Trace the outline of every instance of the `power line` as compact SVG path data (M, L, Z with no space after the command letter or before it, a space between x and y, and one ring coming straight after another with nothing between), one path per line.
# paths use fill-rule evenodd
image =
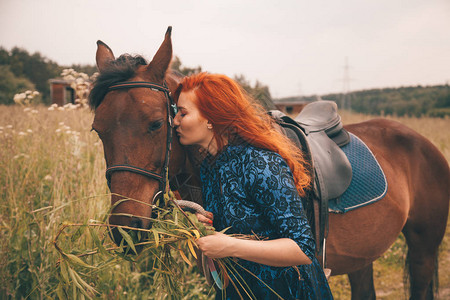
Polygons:
M351 111L351 102L350 83L351 79L350 78L350 73L349 69L350 69L348 61L348 57L345 57L345 61L343 78L342 80L343 84L343 88L341 98L341 108L344 109Z

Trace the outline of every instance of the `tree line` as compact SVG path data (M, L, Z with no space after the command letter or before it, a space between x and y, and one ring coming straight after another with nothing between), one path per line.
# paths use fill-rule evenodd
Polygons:
M413 116L418 117L422 116L439 117L450 116L450 87L447 85L425 86L405 87L395 88L373 89L353 92L345 96L342 94L332 94L323 96L324 99L328 99L336 101L342 107L351 108L353 111L366 114L406 116ZM346 103L343 102L346 98Z
M419 116L441 117L450 116L450 87L447 85L404 87L394 88L374 89L351 92L347 94L337 93L322 95L320 99L335 101L341 109L349 109L359 113L377 115L412 116L421 117ZM309 102L317 100L317 96L299 96L295 97L288 97L280 99L276 99L275 104L277 101L290 102Z
M71 68L79 72L83 72L90 76L94 74L97 70L96 65L82 65L60 66L55 62L43 56L38 52L31 54L26 50L21 48L15 47L10 51L0 47L0 104L14 104L13 98L16 93L20 93L29 90L36 90L40 92L42 96L42 102L45 104L50 104L50 89L49 80L60 77L62 70L67 68ZM257 81L253 86L243 75L237 75L234 79L238 81L249 94L260 101L266 109L273 109L272 98L268 86ZM194 68L185 66L181 62L180 58L175 55L171 68L186 76L203 71L200 66Z
M72 68L85 73L92 75L96 70L96 66L82 65L60 66L55 62L43 56L38 52L31 54L26 50L21 48L15 47L10 51L0 46L0 104L13 104L13 98L16 93L20 93L29 90L37 90L41 94L43 103L50 104L50 90L49 79L60 77L62 70L68 68Z
M341 108L350 108L356 112L379 115L391 115L428 116L437 117L450 116L450 89L447 83L446 85L390 88L356 91L346 95L336 93L320 96L324 99L336 101ZM68 68L91 75L97 71L96 65L82 65L60 66L55 62L43 56L38 52L31 54L25 49L15 47L9 51L0 46L0 104L13 104L14 95L28 90L38 90L42 96L42 103L50 104L50 90L49 79L60 77L62 70ZM243 75L235 75L234 79L241 84L244 89L267 109L274 109L274 104L278 101L315 101L318 96L300 97L293 97L278 99L272 99L268 86L258 81L253 84ZM202 71L201 66L189 67L183 65L179 57L175 56L172 63L172 68L184 75L188 75Z

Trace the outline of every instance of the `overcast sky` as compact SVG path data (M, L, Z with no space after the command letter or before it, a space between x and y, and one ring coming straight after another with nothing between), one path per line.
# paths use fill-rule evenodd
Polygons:
M0 0L0 45L8 50L17 45L33 53L37 51L46 57L62 65L95 63L96 40L100 39L110 46L117 56L123 53L141 54L150 60L162 41L168 25L173 26L172 38L174 54L180 57L183 65L191 67L201 66L205 71L229 75L243 74L253 83L257 80L269 86L272 96L276 98L297 95L325 94L331 92L342 92L344 88L344 79L347 74L350 90L358 90L371 88L444 84L450 82L450 0L444 0L328 0L296 0L228 0L224 1L164 0L123 0ZM348 61L348 74L344 73L346 57Z

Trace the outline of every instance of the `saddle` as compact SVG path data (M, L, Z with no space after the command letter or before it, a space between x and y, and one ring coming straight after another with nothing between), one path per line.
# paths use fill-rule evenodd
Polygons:
M352 177L352 166L344 153L340 148L349 143L350 139L349 133L343 127L341 118L337 111L337 106L335 102L329 101L317 101L306 105L302 111L293 119L280 111L276 110L269 111L269 113L282 130L304 153L311 166L311 171L314 212L314 224L313 229L316 239L317 249L318 253L322 253L328 226L328 201L342 195L350 185Z

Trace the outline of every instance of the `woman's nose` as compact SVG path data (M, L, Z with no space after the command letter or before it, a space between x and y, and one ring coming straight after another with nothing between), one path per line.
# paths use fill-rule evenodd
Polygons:
M174 124L175 126L179 126L180 125L179 114L180 113L177 113L174 118Z

